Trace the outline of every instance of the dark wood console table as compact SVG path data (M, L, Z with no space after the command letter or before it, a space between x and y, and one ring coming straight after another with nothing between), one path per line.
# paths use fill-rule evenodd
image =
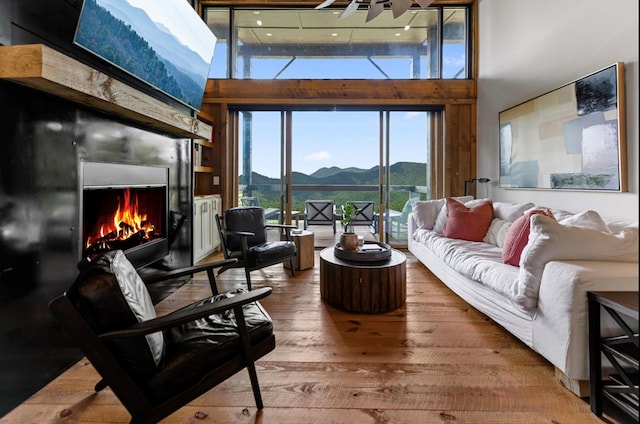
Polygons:
M334 255L334 247L327 247L320 252L320 286L321 298L327 303L338 308L352 312L379 313L394 310L405 304L406 298L406 258L404 254L392 248L391 256L388 260L377 262L364 262L348 261L338 258Z
M604 397L638 422L639 417L638 401L639 391L638 384L639 354L640 350L639 345L638 333L631 328L629 320L637 324L639 319L638 292L588 292L589 320L590 387L590 403L592 412L598 416L602 416ZM601 308L605 310L610 317L614 319L623 334L619 336L607 337L601 337ZM603 377L602 365L602 353L613 366L615 372Z

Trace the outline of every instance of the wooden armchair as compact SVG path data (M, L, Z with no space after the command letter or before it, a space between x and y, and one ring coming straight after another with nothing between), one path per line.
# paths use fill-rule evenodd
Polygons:
M292 225L276 224L267 224L261 207L238 207L227 209L222 216L216 215L216 222L220 236L222 249L225 259L235 259L236 262L222 266L217 273L221 273L231 268L244 268L249 291L251 288L250 272L273 265L289 261L291 268L292 275L295 275L293 260L297 253L297 248L291 238L290 231L296 227ZM278 229L285 240L268 242L267 237L267 229Z
M213 269L229 264L229 260L146 276L143 281L122 251L113 251L101 255L81 269L79 276L68 291L52 300L49 305L50 310L67 332L73 337L102 378L94 388L99 391L109 386L132 416L131 423L156 423L244 368L248 371L257 408L262 409L263 405L254 362L275 348L272 321L258 301L272 293L268 287L252 291L240 289L218 294ZM157 317L146 287L145 282L155 282L203 271L207 272L214 296L207 298L163 316Z

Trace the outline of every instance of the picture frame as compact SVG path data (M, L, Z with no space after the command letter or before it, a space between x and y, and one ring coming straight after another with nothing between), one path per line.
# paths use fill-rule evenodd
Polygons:
M593 73L527 101L499 112L500 172L499 184L501 188L564 190L587 190L607 192L627 192L624 62L618 62Z

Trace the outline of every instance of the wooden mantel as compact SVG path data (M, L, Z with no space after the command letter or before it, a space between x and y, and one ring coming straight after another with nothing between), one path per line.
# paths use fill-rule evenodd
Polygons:
M170 106L78 61L42 44L27 45L0 46L0 78L20 84L94 108L99 110L178 137L205 139L210 140L212 127L208 124L178 111Z

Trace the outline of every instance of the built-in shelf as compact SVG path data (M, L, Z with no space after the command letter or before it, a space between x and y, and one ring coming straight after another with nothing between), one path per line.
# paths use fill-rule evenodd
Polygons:
M61 53L42 44L0 46L0 78L20 84L106 112L173 135L189 138L210 140L212 132L211 125L181 112L170 106L138 90Z

